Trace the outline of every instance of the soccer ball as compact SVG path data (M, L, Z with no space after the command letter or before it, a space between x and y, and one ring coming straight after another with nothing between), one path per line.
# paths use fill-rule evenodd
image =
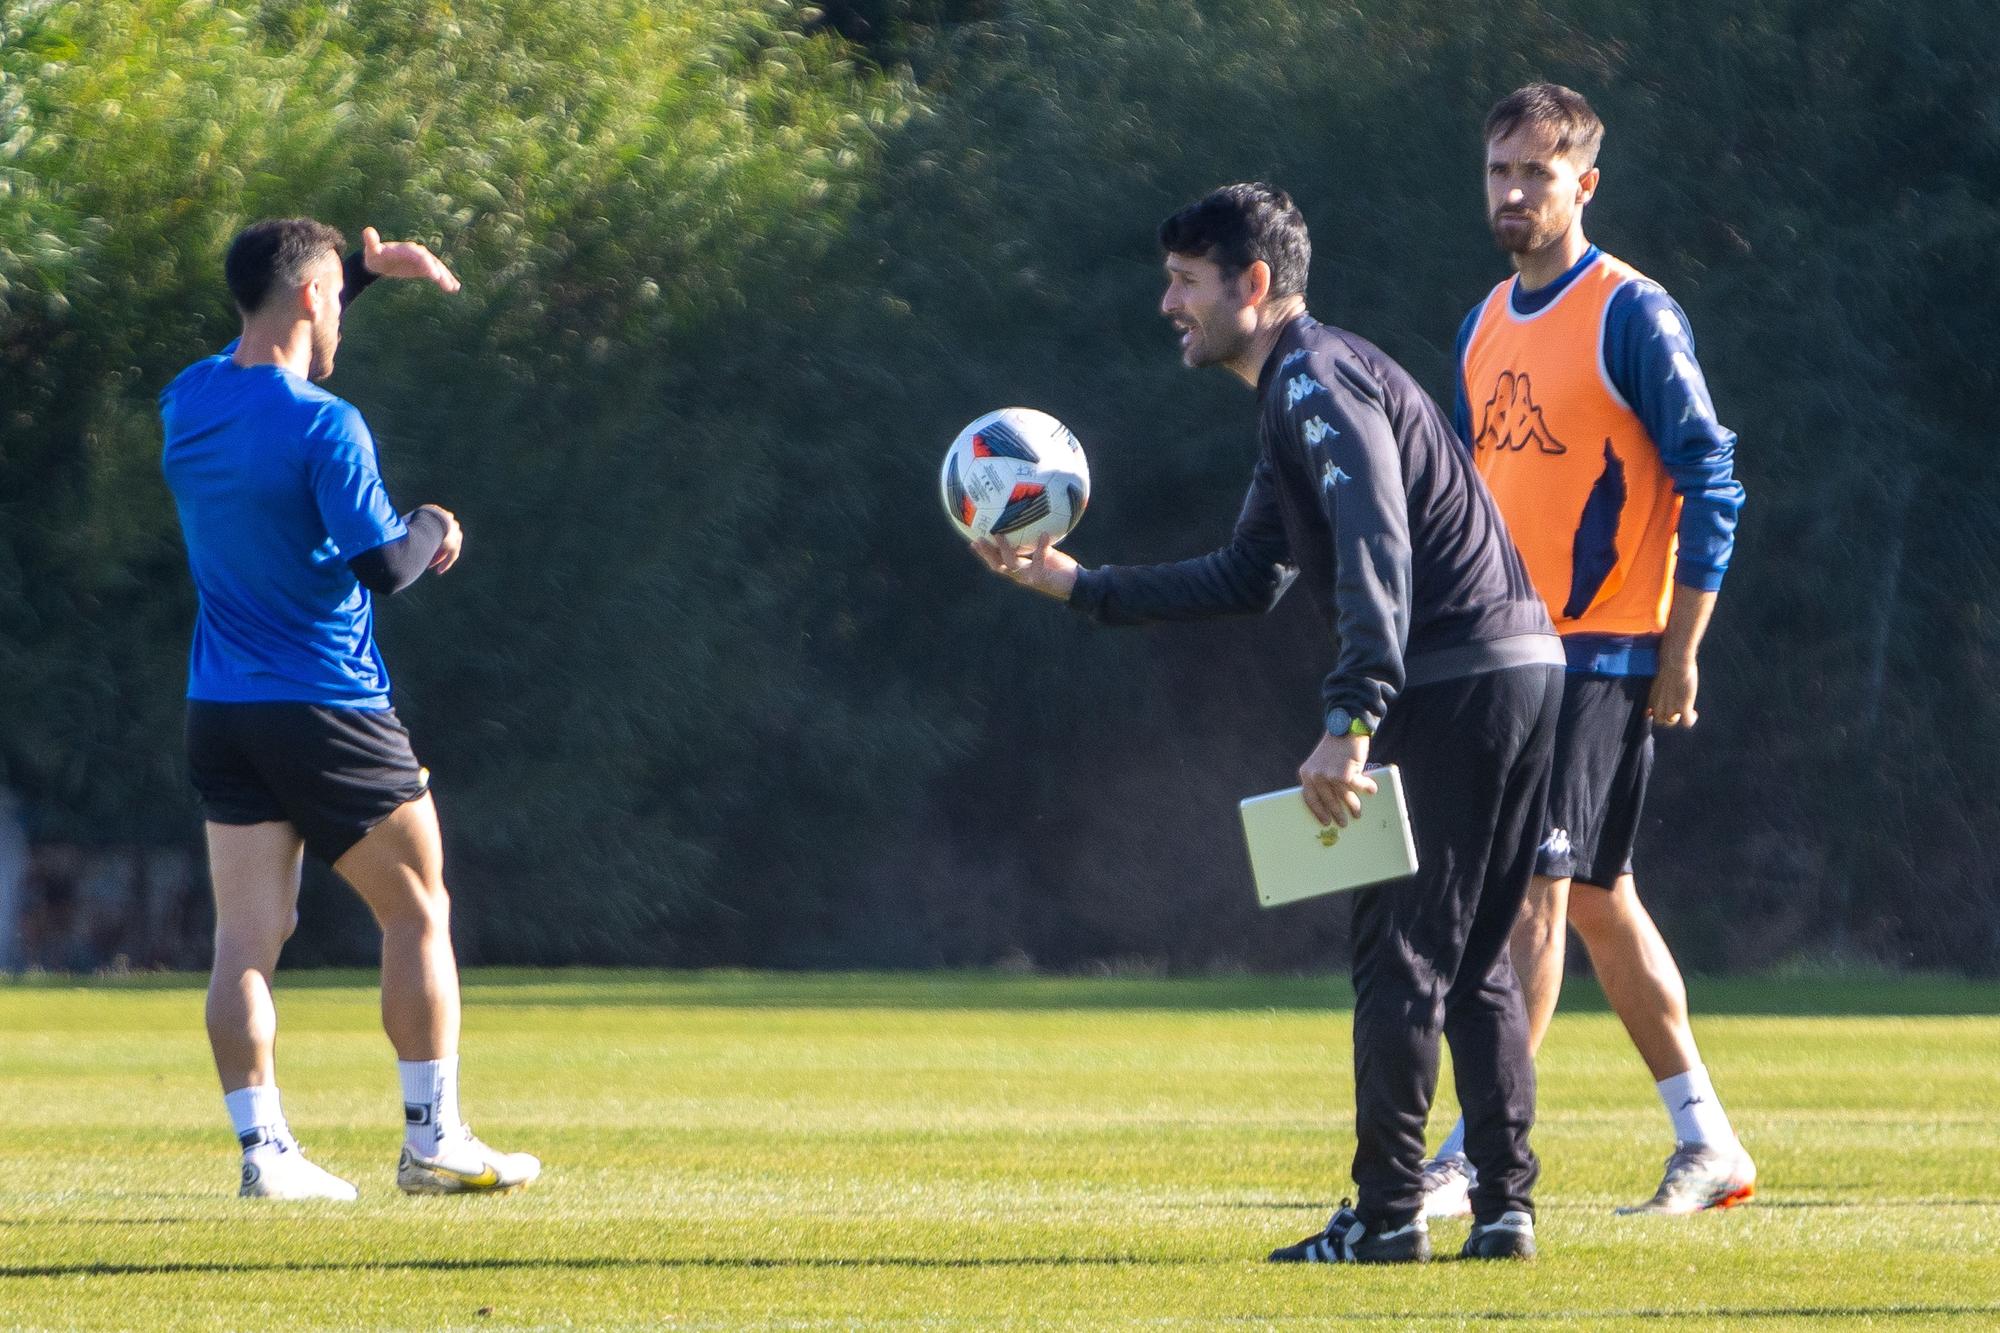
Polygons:
M1075 436L1054 417L1034 409L1009 407L979 417L961 431L947 452L941 473L942 500L948 516L967 541L994 538L1018 550L1032 550L1044 534L1059 542L1074 528L1088 501L1089 477L1086 458Z

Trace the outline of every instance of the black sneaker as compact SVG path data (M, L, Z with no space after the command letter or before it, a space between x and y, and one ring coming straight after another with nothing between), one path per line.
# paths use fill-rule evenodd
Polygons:
M1324 1230L1293 1245L1274 1250L1268 1257L1270 1262L1365 1263L1421 1263L1430 1260L1431 1250L1426 1221L1420 1216L1399 1228L1374 1234L1345 1199Z
M1475 1222L1460 1252L1460 1257L1466 1259L1533 1259L1537 1254L1532 1217L1528 1213L1520 1211L1507 1211L1491 1222Z

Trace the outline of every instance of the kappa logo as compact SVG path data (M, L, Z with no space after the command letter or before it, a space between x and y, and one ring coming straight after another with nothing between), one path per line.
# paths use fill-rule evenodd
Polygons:
M1570 855L1573 849L1570 835L1567 829L1559 827L1551 828L1538 849L1542 853L1553 856L1561 857Z
M1350 475L1329 460L1324 466L1321 481L1323 489L1329 492L1333 491L1339 484L1353 480Z
M1286 393L1286 408L1294 407L1301 401L1315 393L1326 393L1325 386L1309 374L1299 374L1288 383Z
M1498 377L1493 393L1482 409L1480 428L1474 440L1474 448L1518 452L1533 446L1538 453L1560 455L1569 452L1546 422L1542 409L1534 401L1528 374L1505 371Z
M1314 416L1303 423L1302 432L1307 446L1317 446L1324 440L1337 437L1341 434L1337 428L1333 428L1320 417Z
M1299 348L1286 356L1279 364L1278 371L1281 374L1295 364L1307 358L1310 354L1307 349Z

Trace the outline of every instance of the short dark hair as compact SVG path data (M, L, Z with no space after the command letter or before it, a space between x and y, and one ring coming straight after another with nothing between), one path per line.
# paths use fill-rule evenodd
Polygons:
M232 241L225 260L225 279L239 309L245 315L256 313L274 289L295 288L305 282L312 266L329 250L338 256L345 251L345 238L338 229L310 218L264 219L241 230Z
M1225 185L1168 217L1159 227L1159 244L1167 253L1211 259L1232 278L1260 259L1271 268L1271 296L1302 294L1306 288L1312 248L1303 215L1286 192L1263 182Z
M1483 129L1485 142L1511 134L1524 126L1534 126L1554 134L1557 154L1569 158L1582 170L1588 170L1595 162L1606 127L1582 94L1561 85L1539 81L1517 89L1496 103L1486 118Z

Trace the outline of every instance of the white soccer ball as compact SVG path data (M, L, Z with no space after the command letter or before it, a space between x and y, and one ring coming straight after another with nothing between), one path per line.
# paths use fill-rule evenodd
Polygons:
M947 515L967 540L997 539L1019 551L1032 550L1044 534L1059 542L1074 528L1089 500L1089 473L1084 453L1075 436L1056 418L1034 409L1009 407L981 416L966 426L952 443L941 470L942 499Z

